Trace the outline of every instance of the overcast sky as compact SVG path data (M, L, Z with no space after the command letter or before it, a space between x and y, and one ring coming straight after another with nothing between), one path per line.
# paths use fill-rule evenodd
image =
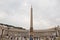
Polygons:
M60 0L0 0L0 23L3 23L16 26L18 27L22 27L28 29L29 29L30 19L29 20L30 16L30 6L32 5L33 10L34 24L34 29L45 29L55 27L56 25L60 25Z

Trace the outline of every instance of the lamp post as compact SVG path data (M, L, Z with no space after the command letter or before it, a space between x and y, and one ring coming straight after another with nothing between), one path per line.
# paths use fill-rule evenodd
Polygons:
M55 28L54 39L55 40L56 40L57 36L58 38L58 32L57 34L58 30L56 26Z
M56 34L55 36L58 37L57 32L57 28L55 28Z
M56 37L59 37L59 24L55 29L56 33Z
M7 34L6 35L8 38L9 40L9 34L8 36L9 32L9 26L7 29Z
M3 35L4 29L2 29L1 38L1 40L3 40Z

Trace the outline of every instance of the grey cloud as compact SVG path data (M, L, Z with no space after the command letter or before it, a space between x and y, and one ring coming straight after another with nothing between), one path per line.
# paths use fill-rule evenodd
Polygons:
M2 16L0 20L0 22L9 24L17 26L22 26L27 29L29 29L30 19L29 21L30 15L30 6L32 3L34 17L34 29L43 29L50 28L51 27L59 24L60 25L59 21L60 23L59 19L60 21L60 0L0 0L0 13ZM2 13L4 14L1 14ZM5 15L7 16L4 16Z

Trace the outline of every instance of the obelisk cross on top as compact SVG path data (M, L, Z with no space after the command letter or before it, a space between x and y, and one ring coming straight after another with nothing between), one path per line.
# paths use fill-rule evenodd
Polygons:
M31 5L30 12L30 40L33 40L33 9Z

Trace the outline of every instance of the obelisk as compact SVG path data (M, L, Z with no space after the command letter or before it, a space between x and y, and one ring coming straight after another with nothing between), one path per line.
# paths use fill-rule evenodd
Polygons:
M33 9L31 5L30 12L30 40L33 40Z

